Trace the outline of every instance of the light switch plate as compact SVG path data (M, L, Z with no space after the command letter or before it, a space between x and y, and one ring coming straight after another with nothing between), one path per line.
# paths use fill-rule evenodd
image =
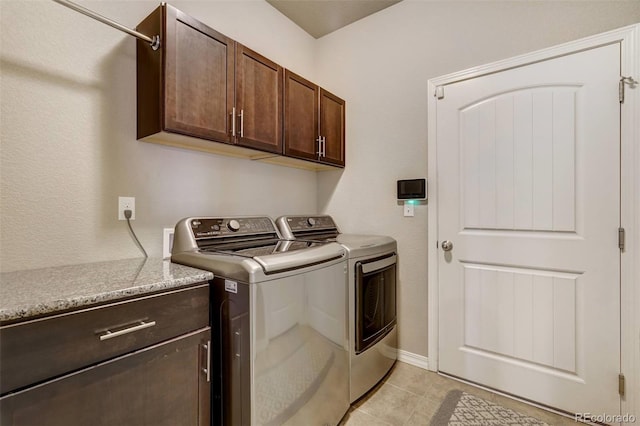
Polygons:
M171 257L174 235L174 228L163 228L163 259L167 259Z
M407 217L413 217L414 215L414 204L407 202L406 203L405 201L403 211L404 209L404 216Z

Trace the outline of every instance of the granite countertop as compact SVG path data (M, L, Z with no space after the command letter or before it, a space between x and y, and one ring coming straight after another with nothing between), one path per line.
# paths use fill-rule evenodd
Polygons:
M121 260L0 273L0 322L12 322L55 313L144 294L183 287L214 278L212 273L181 265L157 258L138 258Z

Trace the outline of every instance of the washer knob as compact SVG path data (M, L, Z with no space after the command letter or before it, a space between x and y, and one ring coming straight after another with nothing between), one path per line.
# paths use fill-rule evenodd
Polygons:
M228 229L234 232L238 231L240 229L240 225L238 221L236 220L230 220L227 225Z
M313 218L311 217L307 219L307 224L310 226L314 226L316 224L316 220Z

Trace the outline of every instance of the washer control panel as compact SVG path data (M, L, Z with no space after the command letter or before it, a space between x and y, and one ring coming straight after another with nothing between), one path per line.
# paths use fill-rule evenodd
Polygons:
M271 219L267 217L242 217L240 218L196 218L191 220L190 224L193 234L196 239L221 237L226 237L240 235L244 236L262 234L277 234L275 227Z

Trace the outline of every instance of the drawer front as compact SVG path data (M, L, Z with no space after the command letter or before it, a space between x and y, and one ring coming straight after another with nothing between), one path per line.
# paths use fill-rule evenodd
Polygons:
M58 426L139 426L210 426L210 390L206 369L209 364L206 360L207 346L211 335L209 327L198 331L86 368L0 398L0 424L10 426L32 426L37 425Z
M209 322L209 287L207 283L196 287L110 304L46 318L0 327L0 390L2 394L102 361L208 326Z

